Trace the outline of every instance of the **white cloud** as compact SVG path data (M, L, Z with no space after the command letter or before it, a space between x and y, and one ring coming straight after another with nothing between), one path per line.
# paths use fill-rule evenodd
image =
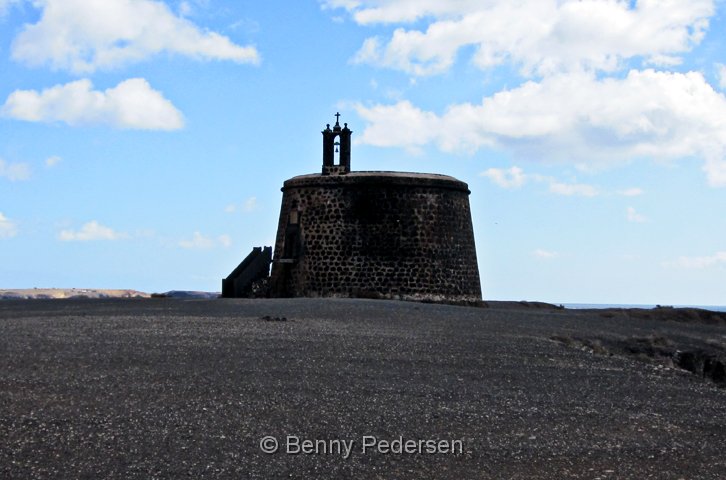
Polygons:
M499 186L503 188L518 188L530 181L549 184L549 193L567 196L578 196L593 197L599 195L600 191L595 187L590 185L578 183L568 183L559 181L553 177L539 174L525 174L522 168L515 166L508 169L490 168L480 174L480 176L486 177Z
M256 197L251 197L247 199L243 205L243 210L246 212L251 212L257 209L258 205Z
M257 198L253 196L248 198L244 203L239 206L235 204L230 204L225 207L224 211L227 213L236 213L240 208L244 212L248 213L257 210L258 206Z
M643 195L643 190L639 188L635 187L631 188L630 188L618 191L617 194L622 196L631 197Z
M218 241L220 245L226 248L231 246L232 245L232 241L231 236L225 234L218 236Z
M186 17L195 15L199 9L204 9L208 8L210 0L184 0L179 3L178 10L180 16Z
M14 222L9 219L0 211L0 239L9 238L14 237L17 233L17 226Z
M571 196L576 196L593 197L599 194L598 190L593 186L585 184L569 183L555 182L550 182L549 189L550 192L558 195Z
M213 239L210 237L202 235L200 232L194 232L192 239L186 239L179 241L178 245L183 248L190 249L208 249L214 247L215 243Z
M349 10L352 10L360 6L361 2L357 0L321 0L321 4L324 9L345 8Z
M643 215L638 213L633 207L627 207L626 212L626 217L628 222L635 223L643 223L648 221L647 217Z
M188 1L182 1L179 6L179 15L185 17L186 17L191 15L193 11L193 7L191 5Z
M365 40L354 60L401 70L416 75L436 74L448 70L454 62L460 49L474 46L473 63L484 69L508 62L519 65L524 73L546 74L584 69L614 71L627 59L638 57L653 65L674 65L680 62L678 55L688 51L702 39L715 9L714 0L692 0L688 2L641 0L636 2L621 0L470 0L451 1L429 0L369 0L353 1L325 0L322 5L327 8L345 8L353 13L354 20L361 25L403 23L423 20L427 26L425 30L397 28L390 38L372 37Z
M488 178L498 185L503 188L518 188L525 184L526 178L521 168L515 166L507 169L490 168L480 174L480 175Z
M720 64L718 66L717 64L719 80L719 85L721 89L726 89L726 65Z
M15 4L20 3L21 0L0 0L0 17L4 16L12 5Z
M154 55L164 52L211 60L229 60L240 63L259 63L259 55L255 47L235 45L229 38L214 32L204 31L188 20L173 14L164 2L151 0L36 0L32 3L42 10L38 23L26 26L13 42L12 49L13 59L35 66L48 64L55 69L69 70L76 73L88 73L100 69L108 69L143 60Z
M448 152L473 152L481 148L499 148L520 158L567 162L600 170L606 165L641 158L664 160L700 157L710 186L726 186L726 102L726 98L706 82L702 74L648 70L621 72L628 65L654 65L665 68L681 64L682 56L701 42L717 7L714 0L675 1L671 0L464 0L446 2L438 0L320 0L324 8L345 8L359 25L375 25L399 24L390 35L367 37L352 60L400 70L416 76L446 72L462 50L472 52L471 61L484 70L504 65L519 68L522 75L537 79L483 98L481 103L453 104L441 113L425 111L405 100L392 105L357 105L358 114L369 123L358 142L385 147L398 146L416 154L430 144ZM720 68L722 83L726 83L726 68Z
M27 163L8 163L2 159L0 159L0 178L4 177L11 181L20 181L29 179L31 175L31 169Z
M702 269L717 266L722 266L726 265L726 251L720 251L711 256L694 257L682 256L676 260L662 264L667 267L673 267L691 269Z
M558 254L557 252L548 251L543 249L536 249L536 250L532 252L532 255L540 259L546 259L546 260L555 258L559 255Z
M100 224L95 220L84 224L79 230L62 230L59 234L58 238L62 241L86 241L109 240L117 240L127 238L128 234L116 232L109 227Z
M89 79L78 80L64 85L57 85L39 92L32 90L17 90L10 94L0 112L5 116L21 120L36 122L64 122L70 125L83 125L102 124L124 129L173 130L182 128L184 124L183 115L160 92L153 90L147 81L141 78L131 78L120 83L115 87L103 91L92 90L93 85Z
M218 246L227 247L231 246L232 240L229 235L221 235L216 238L204 235L197 231L195 231L191 239L184 239L178 242L179 247L187 249L211 249Z
M711 186L726 186L726 96L714 90L699 72L679 73L631 70L625 78L598 79L593 75L580 72L548 77L539 82L531 81L510 90L505 90L484 98L480 104L465 103L450 106L440 115L422 110L405 100L391 105L355 106L357 112L368 124L360 137L360 143L384 147L396 146L415 151L432 143L445 152L472 152L484 147L493 147L510 151L520 158L607 164L634 158L674 159L697 156L704 159L704 170Z
M46 159L45 162L46 167L51 168L57 165L62 161L61 157L57 156L51 156Z

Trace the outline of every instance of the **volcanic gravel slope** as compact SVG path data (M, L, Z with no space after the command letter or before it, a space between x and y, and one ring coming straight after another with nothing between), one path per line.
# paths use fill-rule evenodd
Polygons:
M246 300L90 300L0 301L0 478L97 479L259 478L564 479L721 479L726 478L726 390L699 376L643 356L619 355L597 347L599 339L653 339L683 348L724 349L726 326L684 323L511 304L478 308L373 300L319 299ZM463 453L383 453L361 449L365 435L381 440L462 440ZM354 440L349 459L338 453L285 454L287 436L310 440ZM262 454L259 441L269 434L279 439L280 452Z

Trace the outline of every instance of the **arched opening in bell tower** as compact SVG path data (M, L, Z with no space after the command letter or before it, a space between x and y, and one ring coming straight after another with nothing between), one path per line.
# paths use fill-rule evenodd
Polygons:
M340 145L340 137L339 135L334 137L334 144L333 142L334 147L333 164L334 166L338 166L341 164Z

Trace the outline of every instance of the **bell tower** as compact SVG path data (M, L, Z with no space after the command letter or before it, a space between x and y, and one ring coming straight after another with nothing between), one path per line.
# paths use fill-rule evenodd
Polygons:
M343 175L350 172L351 140L352 131L348 127L346 122L342 129L339 123L340 113L336 113L336 122L332 130L329 124L326 125L326 129L321 132L323 136L323 160L322 175Z

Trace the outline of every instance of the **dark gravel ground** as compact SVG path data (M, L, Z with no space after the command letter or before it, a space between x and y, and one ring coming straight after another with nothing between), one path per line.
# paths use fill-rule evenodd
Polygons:
M374 300L297 299L271 300L198 300L142 299L132 300L0 301L0 478L98 479L227 478L596 479L726 479L726 390L710 380L675 367L666 358L623 347L627 342L722 354L726 343L725 324L684 323L619 313L610 315L502 303L480 308ZM462 453L382 453L374 449L361 450L365 435L381 440L444 440L440 448L461 439ZM285 454L287 436L311 440L356 442L348 459L338 452L303 454ZM259 441L269 434L279 439L279 453L262 454Z

